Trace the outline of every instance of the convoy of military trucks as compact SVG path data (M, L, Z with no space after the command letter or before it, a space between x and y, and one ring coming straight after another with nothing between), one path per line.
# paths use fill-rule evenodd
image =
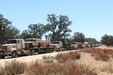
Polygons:
M0 58L5 58L5 56L12 56L10 57L15 58L19 56L26 55L32 55L42 53L46 53L53 52L62 51L66 49L63 45L64 44L60 41L53 41L52 44L49 40L45 40L34 38L30 38L26 39L25 40L23 39L11 39L7 40L7 43L6 43L2 45L1 44L0 54ZM85 47L93 47L92 43L85 42L84 44L80 42L73 42L69 49L71 50L72 48L73 50Z

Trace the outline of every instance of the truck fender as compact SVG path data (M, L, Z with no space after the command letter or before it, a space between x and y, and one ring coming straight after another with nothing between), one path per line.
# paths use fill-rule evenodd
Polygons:
M10 50L11 52L16 51L18 50L15 48L11 48Z

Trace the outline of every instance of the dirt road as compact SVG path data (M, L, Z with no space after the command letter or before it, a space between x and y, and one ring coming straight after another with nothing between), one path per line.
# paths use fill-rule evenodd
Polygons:
M14 60L27 63L28 64L34 61L38 60L42 60L43 58L43 56L53 56L53 57L57 55L58 53L62 53L71 52L69 51L65 51L61 52L57 52L49 53L34 55L30 56L26 56L15 58L1 59L0 60L0 65L4 65L5 63L10 62ZM72 50L70 51L74 51L76 50ZM77 49L76 51L78 51Z

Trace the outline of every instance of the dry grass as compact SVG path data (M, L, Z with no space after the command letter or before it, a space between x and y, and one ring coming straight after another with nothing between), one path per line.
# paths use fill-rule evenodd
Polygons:
M96 60L108 61L110 58L109 54L106 52L108 52L107 49L94 48L86 48L80 51L82 52L91 53L91 55L95 57Z
M97 75L95 72L91 71L86 67L85 67L82 65L80 65L73 61L65 61L67 62L60 64L62 63L58 63L44 64L40 64L37 62L36 61L33 65L29 66L29 67L26 72L26 75Z
M113 50L111 49L103 49L105 53L109 55L113 58Z
M24 73L25 67L26 67L24 63L21 63L15 60L9 63L10 62L7 62L5 64L5 66L0 66L0 75L13 75L20 74Z
M0 68L0 75L15 75L19 74L30 75L97 75L96 73L90 70L87 66L81 65L77 63L74 61L72 61L80 58L80 54L77 52L68 52L70 53L65 53L61 55L65 55L67 56L65 57L69 59L66 59L64 63L54 62L49 63L47 62L43 63L39 63L41 62L37 60L37 61L31 63L33 64L29 65L25 65L24 63L17 62L16 60L9 63L6 63L4 67L2 65ZM55 59L56 58L52 57L47 56L49 57L44 56L43 59L46 60L50 59L55 60ZM57 57L60 55L58 54L59 55L55 57ZM64 57L60 57L62 58ZM65 59L61 59L63 60Z
M108 65L103 66L102 70L101 68L100 70L104 72L106 72L113 73L113 63L109 62L111 63L108 62Z
M70 53L65 53L59 54L54 58L59 62L64 62L68 60L73 60L80 59L80 53L78 52L68 52Z
M5 65L6 66L0 66L0 75L15 75L19 74L30 75L97 75L96 71L97 73L98 71L96 70L100 70L102 72L106 72L113 73L113 69L112 60L111 63L109 61L104 63L106 65L104 66L101 64L100 63L100 68L97 67L100 62L101 61L95 61L94 57L97 59L95 60L104 60L101 63L103 62L109 60L109 58L113 55L113 51L112 50L104 49L89 48L81 50L81 52L85 52L87 53L83 53L84 54L88 54L90 55L89 58L92 55L93 56L95 56L90 58L93 58L93 62L92 60L88 62L87 60L87 64L83 64L86 63L85 61L84 61L80 61L84 59L85 60L89 57L82 58L85 57L81 55L83 54L81 53L77 52L73 52L63 53L56 55L56 57L50 56L43 56L43 59L44 63L39 61L38 60L29 65L25 65L25 63L21 63L15 60L9 63L10 62L6 62ZM92 65L94 64L95 66L92 66L91 68L91 63ZM91 54L89 54L90 52ZM89 60L91 59L87 59ZM81 63L79 62L83 62ZM89 66L88 64L90 64ZM58 62L55 62L56 61Z
M50 56L43 56L43 59L44 63L53 63L54 61L54 57Z

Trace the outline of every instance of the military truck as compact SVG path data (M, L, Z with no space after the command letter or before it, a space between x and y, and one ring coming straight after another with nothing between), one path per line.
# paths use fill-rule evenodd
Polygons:
M83 46L82 42L72 42L71 47L73 50L81 48L83 48Z
M53 50L53 48L49 47L49 41L48 40L44 40L35 38L27 38L29 39L25 39L25 44L26 48L25 46L26 49L30 49L30 51L31 55L35 53L43 53L52 52Z
M64 50L62 41L53 41L53 43L49 44L50 47L54 49L54 51L63 51Z
M3 48L0 50L0 58L5 58L5 56L10 55L13 57L17 57L19 55L24 54L28 54L29 50L25 50L25 43L23 39L9 39L5 45L4 43L1 47Z
M48 40L44 40L35 38L27 38L29 39L25 39L26 48L33 47L45 47L49 46L49 44ZM30 46L29 47L29 45L30 45Z
M23 39L9 39L5 45L4 43L1 47L0 54L0 58L5 58L5 56L10 56L14 58L14 57L18 57L20 55L32 55L36 53L37 51L37 53L42 52L52 52L53 50L53 48L46 47L48 46L48 44L46 40L37 39L33 38L28 38L30 39L26 39L26 41Z
M84 47L93 47L93 43L91 42L84 42Z
M71 45L72 50L77 49L78 49L78 42L73 42Z

